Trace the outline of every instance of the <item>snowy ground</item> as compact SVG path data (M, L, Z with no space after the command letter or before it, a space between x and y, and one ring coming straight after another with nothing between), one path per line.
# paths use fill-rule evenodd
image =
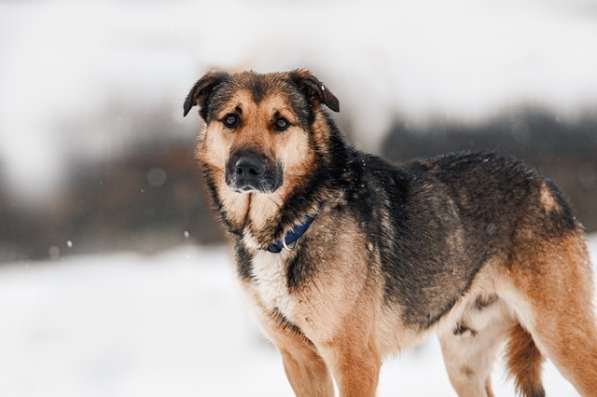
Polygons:
M0 396L87 396L178 396L282 396L291 396L277 353L257 333L234 280L229 253L224 249L203 249L186 247L154 257L124 254L69 258L58 262L8 266L0 268ZM434 339L422 347L384 365L379 396L454 396L443 367L437 343ZM577 396L550 363L546 369L544 378L549 396ZM513 391L501 368L494 373L494 385L498 396L512 396ZM597 235L590 238L593 261L597 263Z

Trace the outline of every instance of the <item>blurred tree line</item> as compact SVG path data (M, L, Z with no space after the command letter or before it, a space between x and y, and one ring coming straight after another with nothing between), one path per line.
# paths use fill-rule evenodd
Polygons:
M194 133L173 136L171 131L182 128L163 112L146 112L141 118L131 114L131 130L144 128L143 138L136 135L128 150L104 160L85 161L80 159L72 165L68 185L62 194L36 209L25 209L15 203L0 180L0 262L11 262L28 259L58 258L68 253L87 253L111 250L131 250L150 253L188 242L203 244L222 243L225 232L216 224L204 186L200 170L194 159ZM573 120L564 120L543 109L529 107L500 114L482 123L471 124L437 119L423 125L411 125L399 119L394 122L381 146L383 156L395 162L399 162L459 150L489 150L518 156L556 181L570 200L579 218L589 232L597 230L597 118L588 114ZM143 125L135 124L137 119L143 119ZM359 132L347 131L350 136Z

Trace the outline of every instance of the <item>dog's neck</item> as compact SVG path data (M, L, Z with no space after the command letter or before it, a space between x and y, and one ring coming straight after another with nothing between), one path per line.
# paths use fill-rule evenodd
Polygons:
M311 171L290 187L284 187L273 193L248 193L240 194L232 192L224 183L217 184L213 183L213 176L206 172L209 187L220 212L221 217L230 232L247 241L256 248L263 248L280 239L294 226L302 221L306 215L314 215L325 201L329 202L333 195L333 181L338 179L346 159L347 148L336 126L328 115L321 110L316 116L311 128L315 157Z

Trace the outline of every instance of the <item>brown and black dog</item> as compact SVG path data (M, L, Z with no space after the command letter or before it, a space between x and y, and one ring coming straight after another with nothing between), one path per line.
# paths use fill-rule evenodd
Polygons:
M397 166L348 146L322 105L339 112L339 102L329 89L308 71L303 69L271 74L210 72L197 81L184 102L184 115L196 104L205 123L198 140L197 152L212 198L227 229L234 235L238 275L246 293L256 307L263 330L280 351L288 379L297 396L334 396L333 376L342 397L374 397L383 358L416 344L433 331L438 334L450 379L459 396L492 396L490 369L501 343L506 342L507 361L519 393L527 397L545 396L540 376L543 357L548 357L583 396L597 396L597 333L592 305L592 273L580 224L554 184L517 160L488 153L459 153Z

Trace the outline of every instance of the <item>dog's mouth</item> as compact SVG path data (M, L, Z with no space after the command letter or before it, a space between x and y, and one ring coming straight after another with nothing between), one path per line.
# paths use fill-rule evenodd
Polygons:
M227 181L227 185L236 193L240 194L257 193L273 193L278 189L280 185L274 181L264 180L253 180L239 179L234 177Z
M275 190L268 189L261 187L255 187L251 185L247 185L241 186L239 187L234 184L229 184L229 185L234 192L239 194L260 193L271 193L275 191Z
M228 186L235 192L240 194L251 193L271 193L277 190L282 184L283 178L283 174L281 165L270 160L265 156L254 151L243 150L238 152L231 156L226 167L225 179Z
M236 193L242 194L243 193L257 193L262 192L262 191L252 186L246 186L239 188L234 188L233 186L233 191Z

